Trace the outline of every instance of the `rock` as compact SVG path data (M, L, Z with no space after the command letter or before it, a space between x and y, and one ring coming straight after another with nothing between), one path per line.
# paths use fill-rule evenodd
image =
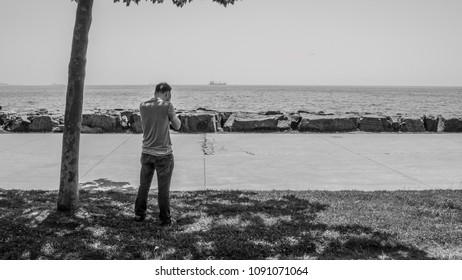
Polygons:
M200 107L193 111L191 111L177 110L177 114L181 115L182 114L186 114L195 112L196 113L209 114L213 114L216 116L217 126L217 131L219 131L224 125L233 112L221 112L214 110L213 110Z
M223 129L223 128L226 122L233 113L234 112L217 112L217 117L218 117L217 121L218 125L218 129L224 130Z
M8 119L8 114L7 116L6 112L4 112L0 111L0 126L4 125L4 123L5 125Z
M291 122L291 126L292 130L297 130L302 118L301 118L300 114L294 113L295 114L290 114L289 120L290 118Z
M389 129L391 131L397 132L400 131L401 126L401 122L400 121L402 117L402 115L399 115L395 116L387 116L385 117L388 123L385 124L388 126L390 126Z
M293 130L297 130L301 120L301 117L299 113L287 113L283 116L282 120L286 120L290 121L290 128Z
M121 111L120 114L122 116L126 116L129 120L130 118L130 117L135 113L131 110L123 110L125 111Z
M34 112L39 115L48 115L49 113L49 111L47 109L43 108L39 109Z
M106 110L101 110L100 109L99 114L104 115L119 117L121 116L121 114L119 110L122 110L120 109L108 109ZM97 112L96 112L97 114L99 113Z
M46 116L42 115L43 116L39 116L33 117L31 121L30 130L36 132L51 132L53 128L53 122L50 116Z
M398 131L399 126L398 122L399 124L398 120L393 120L391 117L387 116L381 118L382 123L384 132L392 132L395 130L394 127L396 128L396 131Z
M142 129L141 119L140 114L130 110L125 110L120 113L121 117L121 127L124 129L128 129L133 133L134 133L138 134L143 132Z
M212 133L217 131L218 126L217 125L217 114L213 112L190 112L188 113L182 113L178 116L181 122L181 126L178 132L191 133L196 133L201 132L203 133L208 132Z
M432 115L424 115L424 120L423 118L424 124L424 128L425 126L426 131L433 132L437 132L438 130L438 118Z
M55 127L53 127L52 132L57 132L55 133L63 132L64 130L64 125L60 125L62 124L59 125Z
M242 112L238 112L232 114L224 125L224 131L238 131L242 132L267 130L268 131L278 131L278 120L282 119L283 115L263 115L256 113Z
M129 128L129 120L126 116L122 116L121 119L121 126L125 129Z
M438 132L462 132L462 117L453 117L447 118L447 119L441 116L439 116L438 120Z
M400 131L405 132L425 132L426 130L425 128L423 119L420 117L418 117L402 116L399 120L400 124Z
M297 113L300 114L304 113L309 114L318 114L316 112L303 110L298 110Z
M128 129L130 126L130 120L135 112L128 110L121 110L120 115L120 124L123 129Z
M125 111L121 111L120 115L121 125L124 129L128 129L130 127L130 123L133 122L133 116L134 112L129 110L123 110Z
M86 125L82 125L81 133L96 134L102 133L104 132L102 128L100 127L91 127Z
M49 115L51 118L53 122L53 123L64 124L64 117L63 115L59 115L55 114L56 115Z
M437 118L437 132L444 132L445 126L445 118L444 118L440 115L438 115Z
M140 114L136 113L133 113L130 118L129 121L130 130L134 133L136 133L138 134L143 132L141 118Z
M292 121L290 120L278 120L277 125L277 130L281 131L285 131L293 129L292 128Z
M123 132L125 128L122 125L122 117L121 112L125 110L122 109L111 109L103 111L102 115L106 115L115 118L115 129L112 131L110 132Z
M391 120L384 116L372 115L365 115L360 117L359 124L359 128L361 131L372 132L389 132L393 131L393 124Z
M284 113L280 111L267 111L265 112L261 112L258 114L267 115L283 115Z
M25 117L21 116L17 116L12 118L6 123L7 130L14 132L29 132L30 125L30 121Z
M357 117L349 116L321 115L305 114L301 113L301 121L297 129L301 132L311 131L312 132L342 132L353 131L357 130Z
M27 115L30 117L38 116L47 115L49 114L48 110L44 108L40 108L42 109L33 110L35 111L30 111Z
M332 116L336 114L329 112L319 111L315 114L325 116Z
M112 116L100 114L83 114L82 122L82 126L87 126L95 128L100 128L104 131L107 132L119 132L123 129L122 128L120 124L120 118L117 116Z

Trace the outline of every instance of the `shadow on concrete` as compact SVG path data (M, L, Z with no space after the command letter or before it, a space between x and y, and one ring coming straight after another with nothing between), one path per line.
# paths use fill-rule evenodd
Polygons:
M110 180L107 178L99 178L101 179L97 179L90 182L81 183L80 186L82 190L95 191L106 191L111 190L128 191L132 191L136 189L128 182L117 182Z

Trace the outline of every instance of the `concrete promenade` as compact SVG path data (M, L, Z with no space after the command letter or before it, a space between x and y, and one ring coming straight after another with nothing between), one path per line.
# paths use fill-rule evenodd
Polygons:
M236 189L255 190L393 190L462 189L462 134L391 134L349 133L327 134L263 134L251 133L179 134L173 133L172 138L175 160L175 167L172 183L172 190ZM59 180L62 134L43 133L17 134L1 133L0 138L0 189L35 189L58 190ZM83 134L81 138L80 157L80 182L82 187L103 188L138 188L139 181L141 134ZM157 188L153 179L153 189Z

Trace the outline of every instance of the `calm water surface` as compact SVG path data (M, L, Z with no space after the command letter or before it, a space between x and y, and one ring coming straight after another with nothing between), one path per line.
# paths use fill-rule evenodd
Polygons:
M320 111L341 113L348 112L359 112L382 113L389 115L402 114L406 113L420 115L431 113L447 116L462 116L462 87L381 87L359 86L207 86L193 86L179 85L173 86L172 97L172 102L177 109L191 110L201 107L223 111L266 111L270 110L295 111L301 110L312 111ZM0 86L0 106L7 111L25 112L46 107L50 112L64 113L66 86L61 86ZM151 97L155 86L146 85L110 86L86 86L84 98L84 110L91 110L96 108L109 109L121 108L126 109L133 109L138 108L140 102Z

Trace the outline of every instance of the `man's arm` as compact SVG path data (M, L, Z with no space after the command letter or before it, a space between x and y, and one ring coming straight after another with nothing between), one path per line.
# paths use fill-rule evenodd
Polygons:
M179 130L181 126L181 122L179 118L176 116L174 108L172 104L170 102L169 114L169 118L172 126L174 130Z
M174 114L170 121L172 125L175 130L179 130L181 126L181 122L179 118L175 115Z

